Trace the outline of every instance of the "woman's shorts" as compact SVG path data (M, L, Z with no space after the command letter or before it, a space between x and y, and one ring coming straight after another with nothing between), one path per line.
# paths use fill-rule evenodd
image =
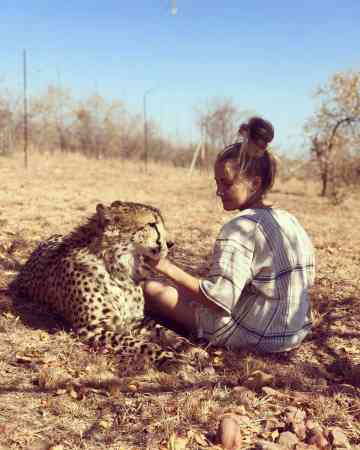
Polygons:
M236 350L243 348L252 348L260 351L269 352L283 352L292 350L299 346L304 339L309 334L310 329L305 329L295 335L279 338L281 339L267 338L260 338L257 334L245 329L235 322L232 317L227 314L219 312L213 309L197 305L195 307L196 326L197 326L196 334L198 338L207 340L211 345L225 347L229 349Z

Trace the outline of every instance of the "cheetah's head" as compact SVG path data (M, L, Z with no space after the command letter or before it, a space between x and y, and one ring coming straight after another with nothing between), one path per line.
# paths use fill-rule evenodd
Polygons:
M154 259L161 257L165 257L173 243L167 240L167 233L162 215L159 210L151 206L138 203L129 202L115 201L108 207L101 204L96 205L98 224L102 227L104 236L109 240L115 244L119 243L130 246L139 255L147 256Z

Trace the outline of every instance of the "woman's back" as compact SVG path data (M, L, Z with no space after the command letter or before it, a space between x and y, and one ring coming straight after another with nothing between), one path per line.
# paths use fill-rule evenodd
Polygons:
M224 308L231 318L232 324L226 327L229 334L228 345L233 346L236 342L261 348L268 351L280 351L294 346L303 339L311 324L308 291L313 283L315 274L315 264L313 247L309 237L296 218L284 210L269 208L246 209L226 224L221 231L215 246L213 264L208 277L202 283L203 292Z

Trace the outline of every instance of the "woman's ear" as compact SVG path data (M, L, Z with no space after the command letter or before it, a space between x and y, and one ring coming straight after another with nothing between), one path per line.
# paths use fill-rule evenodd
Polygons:
M262 184L262 180L260 176L256 176L251 180L251 184L254 192L258 192L261 188Z

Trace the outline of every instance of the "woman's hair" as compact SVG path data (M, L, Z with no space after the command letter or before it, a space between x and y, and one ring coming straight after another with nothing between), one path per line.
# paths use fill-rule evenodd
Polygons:
M261 188L259 193L261 198L270 190L274 183L276 174L277 166L276 160L274 156L267 146L272 140L274 136L274 130L271 123L259 117L252 117L248 122L241 125L239 129L239 133L243 138L242 142L237 142L227 147L219 153L216 160L216 164L232 160L236 164L232 166L236 173L251 179L257 176L261 178Z

